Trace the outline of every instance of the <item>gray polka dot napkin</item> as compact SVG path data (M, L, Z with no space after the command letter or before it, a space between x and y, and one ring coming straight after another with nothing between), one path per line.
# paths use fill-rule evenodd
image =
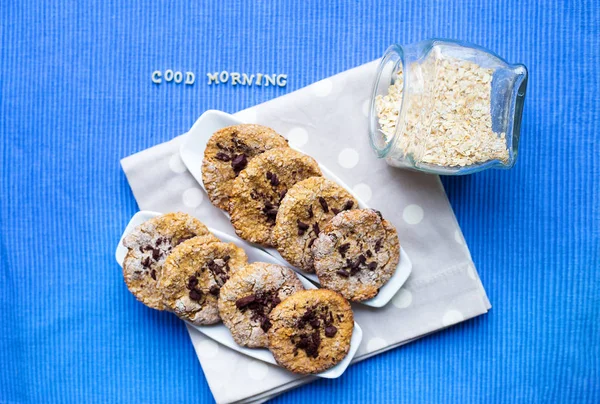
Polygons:
M364 338L354 361L361 360L401 345L440 329L487 312L491 307L477 274L461 232L438 177L389 167L384 161L377 159L370 149L367 132L370 85L378 62L372 62L323 80L294 92L236 114L241 120L269 125L288 138L291 144L315 158L338 176L372 207L377 209L397 227L401 243L413 262L413 271L405 285L385 308L376 309L353 304L356 320L363 328ZM164 212L183 211L193 214L210 226L234 234L232 227L221 213L211 205L207 197L180 160L178 153L181 136L123 159L121 163L140 209ZM192 329L188 330L212 393L218 403L248 403L264 401L284 391L309 382L315 378L295 375L280 368L245 356L218 344Z

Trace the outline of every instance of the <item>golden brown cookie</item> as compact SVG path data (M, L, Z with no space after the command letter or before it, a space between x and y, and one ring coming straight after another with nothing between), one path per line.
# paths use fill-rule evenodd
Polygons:
M249 241L267 246L273 246L272 230L274 226L280 202L293 185L305 179L316 176L321 176L320 168L314 159L290 148L278 148L269 150L255 157L234 181L230 203L231 222L239 236Z
M206 238L198 237L189 240L176 247L168 257L164 264L163 274L158 283L158 288L162 293L164 303L167 309L173 312L179 317L196 325L204 325L216 323L220 320L218 309L218 298L221 288L232 274L244 267L248 261L244 250L231 243L226 243L218 241L207 242Z
M238 176L239 172L245 168L250 160L267 150L275 148L283 148L288 147L287 140L269 127L253 124L240 124L221 129L213 134L207 144L202 165L202 177L204 186L213 205L225 210L229 207L228 202L234 179Z
M362 301L376 296L379 290L393 275L399 262L400 248L397 232L392 224L382 218L380 212L370 209L359 209L339 213L325 227L313 245L312 250L316 272L322 286L340 293L346 298L353 301Z
M271 325L268 315L272 309L288 297L297 291L304 290L303 286L295 272L289 268L282 266L267 263L255 262L246 266L234 274L221 289L219 300L219 313L224 323L229 329L236 343L242 346L247 346L253 348L267 346L267 332Z
M310 248L324 226L339 212L358 207L358 203L350 193L333 181L320 177L312 177L297 183L289 190L280 204L273 233L276 247L279 252L290 264L307 272L314 273L314 268L312 255Z
M334 366L342 360L348 353L354 325L353 314L350 304L338 293L324 289L316 289L298 292L289 297L271 311L270 318L272 325L268 332L269 348L278 364L295 373L305 374L322 372Z
M157 290L156 285L161 276L163 265L171 250L180 243L195 236L205 236L217 240L200 221L185 213L168 213L149 220L137 227L123 239L123 244L128 250L123 263L123 275L127 286L130 291L139 301L152 308L163 311L162 294Z

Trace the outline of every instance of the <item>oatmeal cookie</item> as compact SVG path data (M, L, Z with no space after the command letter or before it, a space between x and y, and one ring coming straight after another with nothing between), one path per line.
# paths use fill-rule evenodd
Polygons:
M290 148L270 149L253 159L234 181L230 203L231 222L239 236L249 241L267 246L273 246L272 230L275 225L276 217L280 203L290 188L295 184L307 178L321 175L320 168L314 159Z
M220 320L218 309L218 298L221 288L233 273L241 269L248 262L244 250L231 243L216 241L209 242L201 237L197 237L184 242L173 250L164 263L163 274L158 283L158 288L162 293L164 303L167 309L173 312L179 317L196 325L204 325L216 323Z
M273 233L273 238L278 251L290 264L307 272L314 273L313 259L310 249L313 243L318 236L320 231L334 216L342 211L358 208L358 203L350 193L333 181L320 177L312 177L295 184L288 192L280 204Z
M162 296L156 287L157 282L160 278L165 260L175 246L186 240L196 236L203 236L217 240L200 221L185 213L168 213L149 220L137 227L123 239L123 244L128 250L123 263L123 274L125 282L129 290L139 301L152 308L163 311Z
M247 346L253 348L267 346L267 332L271 326L269 315L272 309L285 299L297 291L304 290L303 286L294 271L286 267L267 263L256 262L248 265L233 275L221 289L218 305L220 315L224 323L229 329L236 343L242 346Z
M322 372L334 366L342 360L348 353L354 325L353 314L350 304L338 293L324 289L316 289L298 292L289 297L273 309L270 315L272 326L268 332L269 348L277 362L285 368L295 373L305 374Z
M207 144L202 165L202 177L203 183L212 204L226 211L229 207L228 202L234 180L247 165L251 159L269 149L288 147L287 140L272 129L261 125L251 124L240 124L221 129L213 134Z
M370 209L359 209L339 213L325 227L313 245L312 250L316 272L322 286L340 293L346 298L353 301L362 301L376 296L379 290L393 275L399 262L400 248L397 232L392 224L382 218L380 212Z

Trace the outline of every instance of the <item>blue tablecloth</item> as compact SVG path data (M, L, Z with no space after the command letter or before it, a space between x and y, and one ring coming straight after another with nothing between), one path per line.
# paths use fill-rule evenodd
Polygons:
M212 398L182 322L171 316L164 316L141 305L128 293L112 253L120 233L137 208L119 165L120 158L185 132L204 110L214 108L232 112L292 91L319 79L379 57L390 43L408 43L430 37L446 37L466 40L491 48L509 60L527 64L530 74L519 161L512 171L492 171L443 181L494 309L489 314L355 365L340 380L321 380L278 397L276 402L466 402L515 401L600 402L600 107L600 7L593 2L478 1L302 2L235 1L201 2L46 2L26 0L1 2L0 151L0 304L0 402L210 402ZM287 73L288 87L207 86L206 72ZM198 78L193 86L151 83L153 70L193 71Z

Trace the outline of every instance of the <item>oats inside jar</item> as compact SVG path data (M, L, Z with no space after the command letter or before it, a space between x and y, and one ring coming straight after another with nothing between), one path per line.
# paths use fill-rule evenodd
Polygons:
M407 81L405 90L404 75L401 69L394 74L386 95L379 94L374 101L380 130L387 143L394 139L398 122L402 122L394 146L404 153L404 157L410 155L415 162L450 167L462 167L484 163L491 160L498 160L505 163L509 160L509 152L505 133L494 132L492 128L492 107L491 102L493 69L485 68L473 62L431 52L424 60L408 65L408 75L419 84L412 87ZM425 75L429 78L423 81Z

